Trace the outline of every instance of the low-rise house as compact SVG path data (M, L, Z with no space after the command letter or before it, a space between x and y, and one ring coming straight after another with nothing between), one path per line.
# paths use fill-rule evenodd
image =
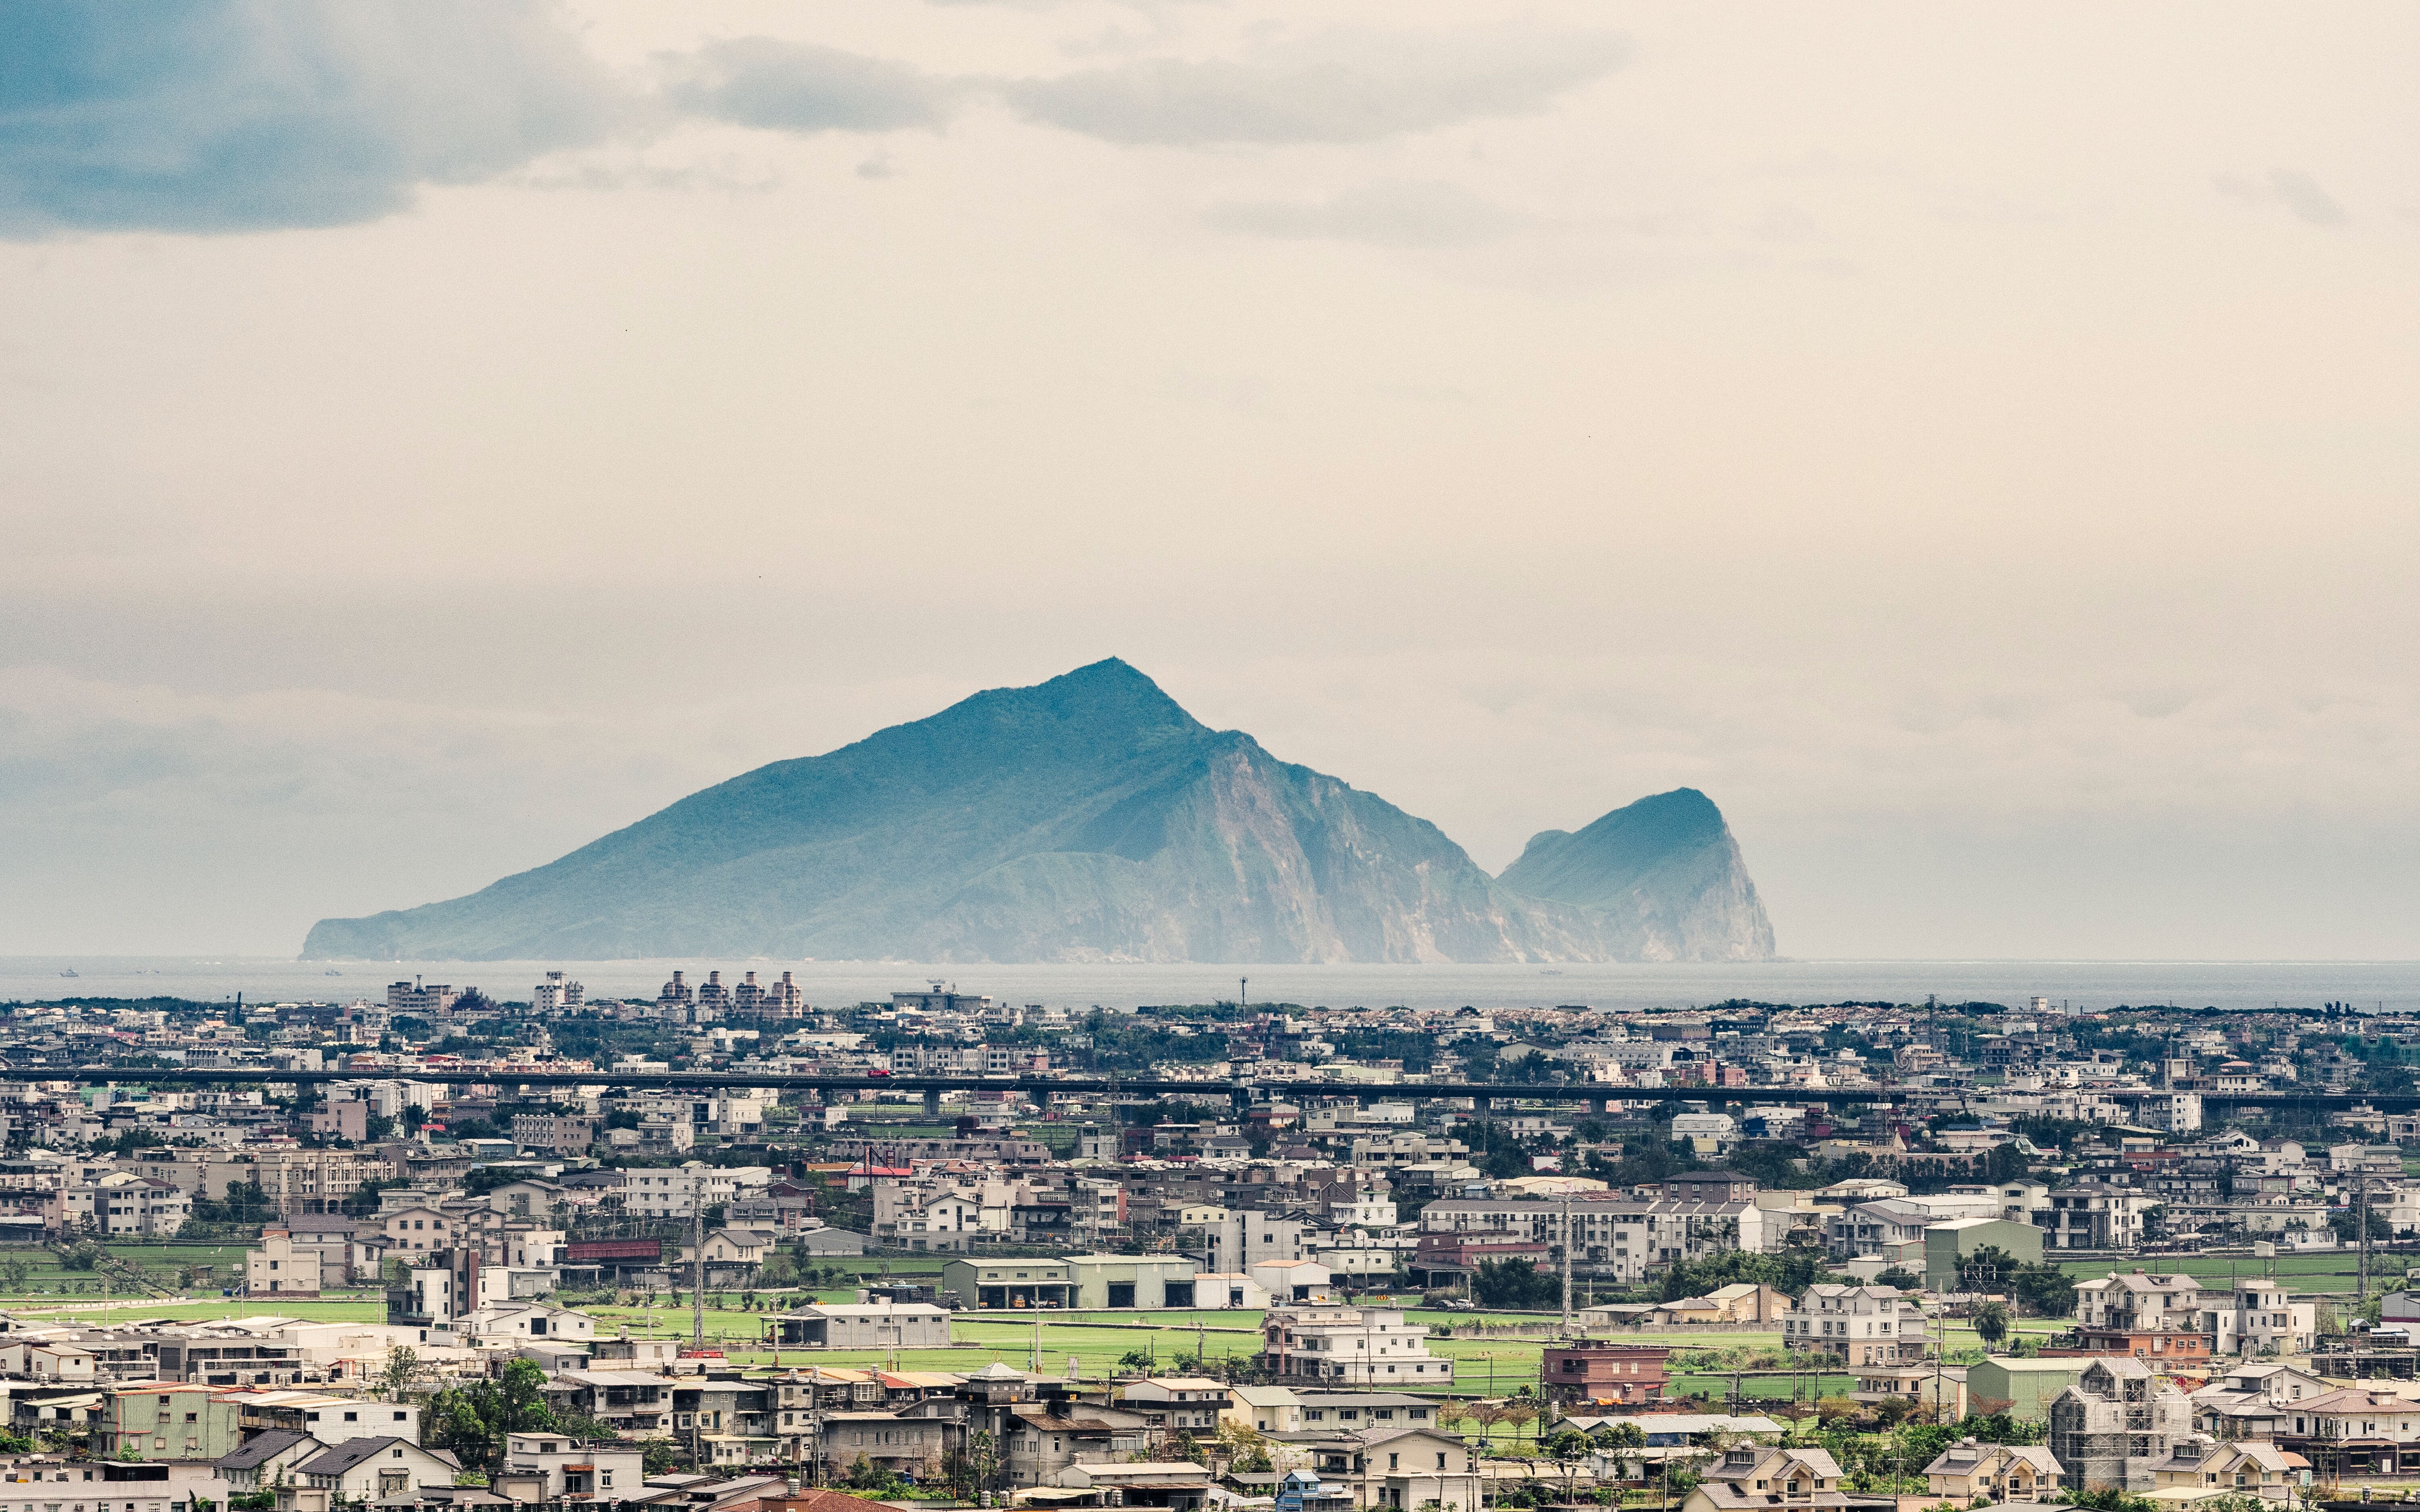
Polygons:
M2173 1443L2169 1456L2154 1468L2159 1491L2196 1490L2212 1495L2252 1496L2270 1503L2290 1504L2308 1477L2308 1461L2300 1456L2265 1442L2219 1443L2196 1434Z
M1301 1425L1301 1401L1294 1390L1281 1386L1239 1385L1228 1387L1230 1402L1222 1416L1238 1427L1249 1427L1264 1433L1290 1433L1299 1431Z
M636 1446L620 1446L608 1443L581 1443L557 1434L507 1434L504 1462L505 1473L535 1472L542 1478L532 1500L590 1499L600 1503L629 1500L644 1487L644 1452Z
M1943 1422L1961 1422L1970 1412L1969 1366L1906 1365L1865 1366L1855 1371L1855 1387L1851 1399L1872 1406L1897 1400L1917 1403Z
M539 1340L589 1341L595 1337L595 1319L575 1309L557 1307L535 1301L488 1304L458 1321L458 1331L470 1342L522 1343Z
M669 1436L673 1381L662 1375L640 1370L568 1369L550 1376L546 1394L551 1406L607 1423L628 1438L643 1438Z
M1827 1450L1748 1445L1726 1449L1718 1461L1701 1469L1701 1480L1682 1504L1681 1512L1740 1512L1744 1509L1794 1508L1840 1509L1849 1505L1839 1468Z
M422 1486L451 1488L462 1466L448 1453L425 1450L402 1438L354 1438L297 1465L294 1474L301 1487L328 1494L331 1501L357 1503L408 1499Z
M239 1429L247 1436L272 1429L307 1432L328 1443L338 1445L360 1438L392 1436L415 1444L421 1442L420 1406L410 1402L383 1402L305 1390L244 1390L221 1393L221 1398L237 1404Z
M1063 1473L1076 1464L1112 1462L1144 1455L1156 1436L1142 1412L1057 1396L1043 1402L1015 1406L1004 1434L1004 1466L1010 1486L1052 1486L1061 1484ZM1239 1387L1237 1393L1274 1389Z
M1989 1503L2039 1502L2060 1488L2061 1468L2045 1447L1979 1443L1970 1437L1947 1449L1923 1470L1931 1495L1965 1502L1978 1497Z
M217 1459L218 1472L234 1492L251 1493L292 1478L301 1462L325 1452L328 1446L311 1434L287 1430L272 1430L257 1434Z
M1581 1339L1544 1347L1540 1366L1545 1392L1558 1402L1636 1406L1661 1399L1669 1383L1669 1347L1592 1339Z
M1478 1472L1469 1443L1461 1437L1433 1429L1378 1427L1363 1430L1355 1467L1342 1477L1357 1508L1383 1507L1406 1512L1421 1507L1453 1505L1476 1511L1483 1502L1484 1481ZM1322 1481L1333 1478L1323 1463Z
M770 1231L724 1227L708 1230L703 1244L707 1284L711 1286L737 1286L749 1284L778 1241L778 1235ZM695 1263L695 1250L690 1244L682 1243L677 1256L685 1276L692 1273L689 1269Z
M1151 1427L1169 1432L1197 1433L1205 1436L1216 1431L1219 1419L1229 1406L1229 1388L1222 1382L1202 1378L1148 1378L1125 1384L1122 1393L1128 1410L1141 1413Z
M2420 1401L2364 1387L2350 1387L2288 1405L2287 1414L2292 1426L2283 1443L2339 1474L2372 1475L2398 1473L2406 1465L2420 1471Z
M2265 1364L2240 1366L2191 1395L2195 1430L2219 1441L2279 1439L2289 1433L2293 1406L2308 1399L2316 1399L2337 1389L2319 1377L2284 1365Z

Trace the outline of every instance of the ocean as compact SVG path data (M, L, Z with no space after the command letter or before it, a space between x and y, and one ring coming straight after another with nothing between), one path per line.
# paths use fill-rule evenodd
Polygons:
M2147 1003L2240 1010L2347 1001L2366 1011L2420 1011L2420 962L1785 961L1751 964L1392 965L1017 964L717 960L332 963L233 957L0 957L0 1001L159 996L255 1002L380 1000L390 980L415 978L480 989L501 1001L525 1000L547 970L560 969L584 983L590 997L652 997L675 967L696 981L719 968L729 984L752 968L766 981L790 970L815 1006L845 1006L939 981L1007 1001L1076 1009L1231 1000L1334 1008L1509 1008L1576 1005L1629 1011L1683 1009L1736 998L1774 1003L1987 1001L2022 1009L2037 995L2084 1011Z

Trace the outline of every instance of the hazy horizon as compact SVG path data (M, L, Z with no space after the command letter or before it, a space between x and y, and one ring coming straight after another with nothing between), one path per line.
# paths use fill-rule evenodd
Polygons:
M2408 961L2420 948L2420 669L2414 669L2420 211L2408 8L1702 9L963 0L891 7L228 4L121 12L68 3L10 12L0 80L0 545L16 569L0 621L0 956L293 954L313 921L450 899L554 858L714 781L1119 655L1196 716L1431 820L1494 873L1532 836L1685 784L1723 808L1788 956L1799 960Z

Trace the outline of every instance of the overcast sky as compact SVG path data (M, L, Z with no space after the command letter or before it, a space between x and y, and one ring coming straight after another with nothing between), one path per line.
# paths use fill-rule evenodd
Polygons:
M0 952L294 951L311 921L465 893L764 761L822 751L973 692L1124 655L1199 716L1430 817L1495 871L1532 834L1685 782L1724 807L1792 956L2409 958L2420 954L2420 692L2414 685L2420 370L2420 12L2410 8L950 3L596 6L248 3L88 7L0 4Z

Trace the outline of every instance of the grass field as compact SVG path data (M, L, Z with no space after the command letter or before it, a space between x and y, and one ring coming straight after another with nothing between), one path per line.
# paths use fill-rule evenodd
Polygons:
M2144 1260L2139 1268L2149 1272L2189 1274L2204 1282L2228 1283L2232 1278L2273 1275L2292 1291L2351 1294L2358 1288L2359 1257L2355 1251L2344 1251L2261 1259L2250 1257L2159 1257ZM2372 1253L2369 1271L2374 1290L2384 1281L2399 1281L2410 1257ZM2061 1268L2079 1280L2099 1278L2113 1272L2136 1269L2134 1262L2066 1261Z
M185 1302L163 1302L156 1300L116 1301L104 1305L97 1295L89 1300L62 1300L56 1297L0 1298L0 1309L20 1319L66 1321L93 1324L163 1319L185 1321L266 1316L288 1317L313 1321L379 1321L384 1307L380 1301L302 1301L264 1298L213 1298Z

